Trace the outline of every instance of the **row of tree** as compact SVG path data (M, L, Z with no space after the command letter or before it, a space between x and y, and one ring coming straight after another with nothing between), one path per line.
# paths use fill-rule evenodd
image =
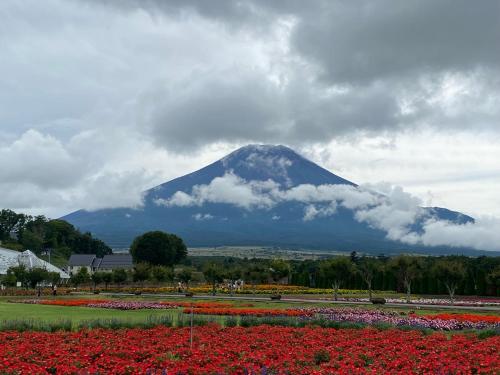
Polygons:
M53 285L57 285L60 281L60 274L57 272L50 272L43 268L36 268L28 269L22 265L8 268L6 275L2 277L1 283L6 286L11 287L17 286L18 281L22 286L28 288L28 287L35 288L38 284L43 283L47 283Z
M339 256L321 260L294 261L257 259L213 258L209 261L207 257L190 258L186 261L200 271L217 267L218 271L210 271L207 279L213 283L223 275L235 274L249 282L259 282L284 280L293 285L321 288L332 288L336 291L341 288L350 289L367 289L371 295L371 290L391 290L399 292L434 295L441 294L451 294L496 296L500 295L500 257L484 257L472 258L460 256L427 257L403 255L392 257L359 257L354 253L350 256ZM235 278L225 276L226 279Z
M354 254L350 257L338 257L322 261L310 261L294 263L293 267L292 284L316 287L330 287L340 280L343 287L351 289L365 289L390 290L412 292L419 294L441 294L445 293L467 295L487 295L498 296L500 291L500 257L484 257L472 258L461 256L428 257L401 255L394 257L358 257Z
M91 233L82 233L69 223L63 220L50 220L43 216L32 216L14 212L8 209L0 210L0 239L2 246L11 248L17 250L23 250L28 249L39 255L45 251L52 251L66 258L68 258L72 253L91 254L95 254L101 257L107 254L111 254L112 250L102 241L92 237Z
M90 275L86 268L82 268L70 278L70 283L76 286L84 284L92 283L95 288L104 283L106 290L111 283L121 285L128 282L140 283L141 285L148 280L159 284L172 282L178 280L184 283L189 283L193 277L193 272L191 268L182 268L179 272L175 273L173 268L165 266L157 265L153 266L147 263L140 263L135 265L133 269L127 270L118 268L110 272L96 272Z

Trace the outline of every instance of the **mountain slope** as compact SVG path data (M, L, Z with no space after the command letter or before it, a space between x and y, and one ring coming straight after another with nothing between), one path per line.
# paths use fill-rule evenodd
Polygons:
M442 219L461 224L473 222L473 218L442 208L420 208L409 198L399 191L392 192L393 198L367 191L306 159L285 146L250 145L237 150L220 160L197 171L173 180L146 191L144 195L144 205L139 209L104 209L92 212L81 210L63 217L83 231L90 231L113 247L128 247L135 236L150 230L162 230L175 233L183 237L189 246L255 245L291 248L327 249L345 251L353 250L377 253L412 251L432 253L452 253L458 250L445 247L422 247L407 235L418 236L427 219ZM387 218L396 218L395 224L388 224ZM458 252L474 252L468 248Z

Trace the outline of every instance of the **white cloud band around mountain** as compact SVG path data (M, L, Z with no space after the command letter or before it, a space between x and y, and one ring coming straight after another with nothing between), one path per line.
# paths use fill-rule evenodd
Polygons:
M304 221L335 215L340 207L352 210L357 221L385 232L388 239L415 245L465 247L470 247L482 250L500 250L500 220L493 218L477 218L475 223L457 224L444 220L438 220L421 207L422 203L419 199L406 192L402 188L383 184L360 187L345 185L318 185L303 184L290 188L283 188L273 180L261 181L247 181L231 172L227 172L224 176L215 178L208 184L194 186L191 193L178 191L168 199L156 199L155 204L172 207L202 206L206 203L218 203L229 204L250 211L256 209L270 210L281 203L294 201L304 204ZM416 232L413 227L418 223L422 224L421 230Z

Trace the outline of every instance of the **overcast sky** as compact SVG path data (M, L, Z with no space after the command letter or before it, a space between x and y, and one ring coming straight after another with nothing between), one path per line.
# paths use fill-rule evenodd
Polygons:
M250 143L286 144L336 174L360 184L385 182L400 186L429 205L442 206L476 216L485 215L500 216L500 2L459 0L371 1L288 1L74 0L2 0L0 4L0 207L57 217L76 209L125 206L139 203L141 191L204 166L240 146Z

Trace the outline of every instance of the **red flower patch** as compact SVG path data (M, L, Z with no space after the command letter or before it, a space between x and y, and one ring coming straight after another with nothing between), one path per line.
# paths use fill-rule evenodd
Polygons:
M252 316L287 316L291 317L298 316L310 316L314 313L304 310L284 309L249 308L193 308L192 310L194 314L215 315L229 315ZM190 313L192 309L184 309L184 313Z
M312 327L298 328L269 326L221 328L215 325L194 328L194 342L191 350L189 328L174 328L158 327L151 329L92 330L88 331L47 333L39 332L0 332L0 373L37 374L59 373L124 374L165 373L200 374L260 374L264 373L289 374L375 373L380 374L465 374L476 373L491 374L500 372L500 361L498 353L500 337L496 336L481 340L471 335L454 335L450 338L440 333L425 335L418 331L362 329L338 329Z

